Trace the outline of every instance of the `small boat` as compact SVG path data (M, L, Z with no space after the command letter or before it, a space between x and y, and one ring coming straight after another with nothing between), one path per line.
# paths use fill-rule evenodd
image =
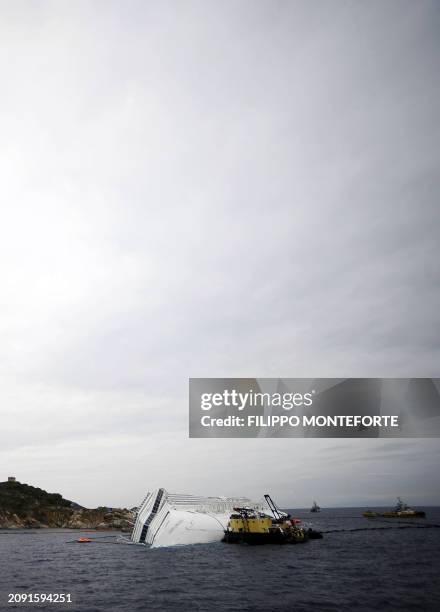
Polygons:
M92 542L92 539L85 537L81 537L76 541L79 543L88 543Z
M392 518L425 518L425 512L416 510L411 508L398 497L398 500L394 510L386 512L382 514L383 517Z
M321 511L320 507L319 506L316 501L314 501L312 506L310 512L316 513Z
M381 513L376 512L368 510L362 514L366 518L376 518L380 517L385 518L425 518L426 515L424 511L415 510L411 508L398 497L397 499L397 503L394 509Z

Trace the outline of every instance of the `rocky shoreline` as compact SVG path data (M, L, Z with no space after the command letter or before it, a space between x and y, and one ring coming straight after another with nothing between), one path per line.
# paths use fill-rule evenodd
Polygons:
M95 509L88 509L63 498L61 495L48 493L41 489L14 481L14 482L0 482L0 529L27 529L62 528L82 530L87 529L130 531L133 523L134 511L124 508L115 508L99 507Z

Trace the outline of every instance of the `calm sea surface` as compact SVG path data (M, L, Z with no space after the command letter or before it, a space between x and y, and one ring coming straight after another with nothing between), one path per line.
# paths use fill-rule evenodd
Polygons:
M370 528L366 530L327 533L324 538L299 545L247 547L220 543L173 548L147 549L141 546L113 543L115 538L102 538L106 534L50 530L40 531L0 531L0 610L25 609L100 611L186 611L301 611L440 610L440 529L396 529L408 526L408 520L398 525L392 520L378 522L364 519L359 508L325 510L316 516L306 511L293 511L294 515L312 521L315 527L324 531ZM7 604L8 593L71 593L73 604ZM415 525L440 524L440 508L426 508L427 518L415 521ZM98 539L92 544L67 543L82 535ZM379 526L392 527L384 530L372 529Z

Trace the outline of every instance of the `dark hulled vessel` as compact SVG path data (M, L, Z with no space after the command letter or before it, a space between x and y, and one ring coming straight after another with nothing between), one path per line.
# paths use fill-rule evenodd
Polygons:
M302 543L310 539L322 538L322 534L308 527L302 525L299 519L292 518L289 514L279 510L269 495L264 495L272 512L273 516L244 507L236 507L231 515L222 541L228 543L240 543L253 545L262 544L291 544Z
M397 503L394 509L381 513L373 511L367 511L362 514L366 518L377 518L381 517L386 518L425 518L426 515L424 511L416 510L411 508L398 497Z

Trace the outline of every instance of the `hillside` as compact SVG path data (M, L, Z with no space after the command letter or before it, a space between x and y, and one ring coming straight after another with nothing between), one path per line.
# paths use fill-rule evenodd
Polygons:
M59 493L49 493L40 488L35 487L15 481L11 482L0 482L0 528L46 528L50 527L80 529L118 529L127 530L131 528L132 513L126 509L111 509L104 507L99 507L95 509L86 509L71 501L63 498Z

